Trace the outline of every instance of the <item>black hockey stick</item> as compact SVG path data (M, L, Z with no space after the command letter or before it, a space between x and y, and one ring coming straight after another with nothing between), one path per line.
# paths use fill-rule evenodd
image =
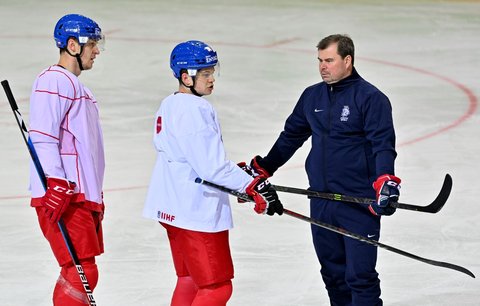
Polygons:
M28 136L28 130L18 109L18 106L12 92L7 80L4 80L0 83L3 87L10 105L11 107L18 125L35 167L45 190L47 189L46 182L46 177L33 144L31 140ZM70 254L85 291L89 305L93 306L97 305L94 299L92 291L85 274L82 266L78 258L72 243L62 219L60 219L57 224L65 242L67 248Z
M472 272L465 268L454 264L427 259L390 246L354 233L348 231L344 229L311 218L292 211L284 208L284 214L288 215L301 220L308 222L312 224L348 237L382 248L395 253L432 265L455 270L466 274L474 278L476 277ZM251 197L246 194L238 192L198 178L196 178L195 182L209 186L228 193L232 195L247 201L253 201Z
M306 195L309 197L321 198L330 200L356 203L360 204L371 205L377 201L374 199L358 197L332 193L319 192L317 191L292 187L276 185L272 185L277 191L298 194ZM446 174L441 190L434 201L426 206L420 206L411 204L397 203L393 203L392 205L397 208L429 213L437 213L443 208L450 194L452 187L452 179L450 175Z

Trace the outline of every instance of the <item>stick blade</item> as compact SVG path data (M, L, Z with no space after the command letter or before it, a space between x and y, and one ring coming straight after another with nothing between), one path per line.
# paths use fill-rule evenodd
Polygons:
M446 203L448 199L452 189L453 183L452 177L448 174L446 174L442 187L438 195L434 201L429 205L425 207L423 211L431 213L436 213L441 210Z
M446 174L443 184L439 193L433 202L425 206L421 206L409 204L401 203L393 203L398 208L416 211L430 213L436 213L440 211L446 203L450 195L453 183L452 177L448 174Z

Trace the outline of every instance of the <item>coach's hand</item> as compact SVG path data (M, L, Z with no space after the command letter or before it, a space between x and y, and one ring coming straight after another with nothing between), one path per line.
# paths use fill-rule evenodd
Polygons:
M373 187L376 193L376 202L369 206L370 211L375 215L392 215L396 211L396 207L392 206L392 203L398 202L400 191L399 192L401 179L393 175L385 174L377 178L377 180L373 183Z
M261 176L265 178L268 178L272 176L272 173L271 173L265 169L262 165L263 158L261 156L257 155L251 160L250 165L251 169L253 169L254 176Z

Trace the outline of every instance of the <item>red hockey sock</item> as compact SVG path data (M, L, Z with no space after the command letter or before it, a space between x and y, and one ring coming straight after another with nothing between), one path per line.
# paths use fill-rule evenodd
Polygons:
M63 266L55 287L53 297L54 306L62 306L66 305L73 306L80 306L89 305L85 289L83 284L80 279L79 275L75 266L71 264L67 266ZM91 291L94 289L98 281L98 270L94 258L89 258L80 261Z
M198 288L190 276L185 276L183 277L178 277L176 286L172 297L171 306L190 306L197 293Z
M199 289L197 294L191 306L225 306L230 298L232 294L233 289L231 280L218 284L213 285L202 288Z

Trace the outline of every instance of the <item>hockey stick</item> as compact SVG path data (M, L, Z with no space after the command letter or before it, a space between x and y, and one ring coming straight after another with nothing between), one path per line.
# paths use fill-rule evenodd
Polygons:
M472 272L465 268L451 263L437 261L421 257L396 248L348 231L330 224L319 221L284 208L284 214L308 222L312 224L348 237L382 248L387 250L422 262L428 264L458 271L466 274L474 278L476 277ZM253 201L251 197L244 193L241 193L198 178L194 182L215 188L247 201Z
M337 201L351 202L354 203L370 205L377 201L374 199L358 197L332 193L327 193L310 190L277 185L272 185L277 191L289 193L306 195L309 197L319 198ZM437 213L443 208L450 194L452 187L452 179L450 175L446 174L441 190L434 201L426 206L421 206L396 202L392 204L396 208L416 211L430 213Z
M33 144L29 137L27 140L28 130L18 109L18 106L12 92L7 80L4 80L0 83L3 87L10 105L11 107L18 125L35 167L45 190L47 189L46 181L46 177ZM57 224L64 239L67 248L70 254L85 291L90 306L94 306L97 305L94 299L92 291L85 274L82 266L78 258L72 243L62 219L60 219Z

